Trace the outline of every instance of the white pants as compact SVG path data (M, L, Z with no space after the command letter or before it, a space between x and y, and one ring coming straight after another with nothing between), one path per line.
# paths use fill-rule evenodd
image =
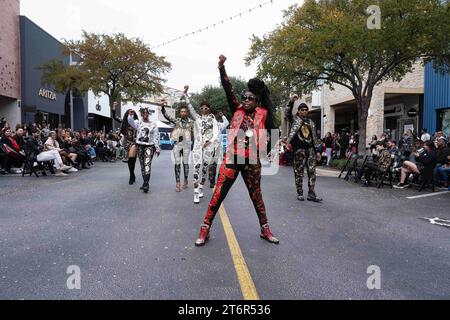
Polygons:
M327 166L329 166L332 158L332 149L330 148L326 148L327 164Z
M37 161L42 162L49 161L53 160L55 163L54 167L58 170L63 166L63 162L61 157L58 151L56 150L53 150L49 151L41 152L37 157Z

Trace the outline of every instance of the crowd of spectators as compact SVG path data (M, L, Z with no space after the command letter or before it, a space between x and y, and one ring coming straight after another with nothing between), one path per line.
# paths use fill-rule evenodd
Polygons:
M45 123L41 124L18 125L12 129L6 119L1 117L0 126L0 174L22 174L26 167L26 161L32 159L34 167L43 162L50 163L49 170L57 176L65 176L76 173L80 170L88 170L93 166L95 161L113 162L124 158L123 137L120 133L97 131L83 129L76 131L69 129L65 129L60 125L56 129Z

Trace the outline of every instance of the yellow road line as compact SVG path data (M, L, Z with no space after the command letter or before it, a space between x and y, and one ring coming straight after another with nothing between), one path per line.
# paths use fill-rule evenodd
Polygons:
M237 240L225 209L223 205L222 205L219 210L220 217L225 233L234 265L240 285L244 300L258 300L260 299L258 294L254 283L244 258Z

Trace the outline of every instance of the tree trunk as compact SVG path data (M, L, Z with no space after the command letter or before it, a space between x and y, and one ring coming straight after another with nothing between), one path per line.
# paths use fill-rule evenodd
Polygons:
M112 125L111 127L113 131L113 133L116 129L116 122L114 118L113 117L112 113L112 109L114 101L114 100L110 95L109 97L110 114L111 121L112 121L111 125ZM116 114L118 114L118 110L116 108Z
M358 154L362 155L366 155L366 144L367 126L368 110L370 105L370 101L368 101L365 99L361 99L362 101L358 103L357 102L358 114L359 135L358 150Z

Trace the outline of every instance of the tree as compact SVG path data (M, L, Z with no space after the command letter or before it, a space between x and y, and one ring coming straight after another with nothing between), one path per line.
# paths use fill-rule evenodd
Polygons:
M448 1L433 0L306 0L302 6L295 5L285 12L283 23L274 30L261 38L254 36L246 60L248 64L257 60L259 75L288 88L304 93L308 93L324 84L332 86L337 84L346 87L352 92L357 105L360 133L359 150L365 150L367 117L373 93L374 87L387 80L399 81L407 73L411 71L414 63L421 59L423 63L433 60L440 69L450 61L450 7ZM377 5L381 10L381 29L368 29L367 24L368 19L367 8L372 5Z
M192 99L193 105L198 109L203 101L209 102L211 105L211 111L216 114L221 111L226 115L228 119L231 119L232 115L229 110L229 108L225 93L221 86L206 85L199 94L193 94ZM239 95L245 90L247 86L246 82L242 78L230 77L233 87L235 94Z
M163 57L158 56L151 51L150 47L138 38L128 38L122 33L112 35L90 33L83 31L82 40L76 41L65 41L63 45L63 53L67 56L72 55L78 63L71 65L67 65L57 61L50 61L43 66L43 82L53 84L59 92L65 92L74 88L81 92L91 90L96 94L105 93L109 98L110 108L114 101L129 100L136 103L140 101L145 97L154 94L162 93L164 80L162 76L170 70L171 64Z

